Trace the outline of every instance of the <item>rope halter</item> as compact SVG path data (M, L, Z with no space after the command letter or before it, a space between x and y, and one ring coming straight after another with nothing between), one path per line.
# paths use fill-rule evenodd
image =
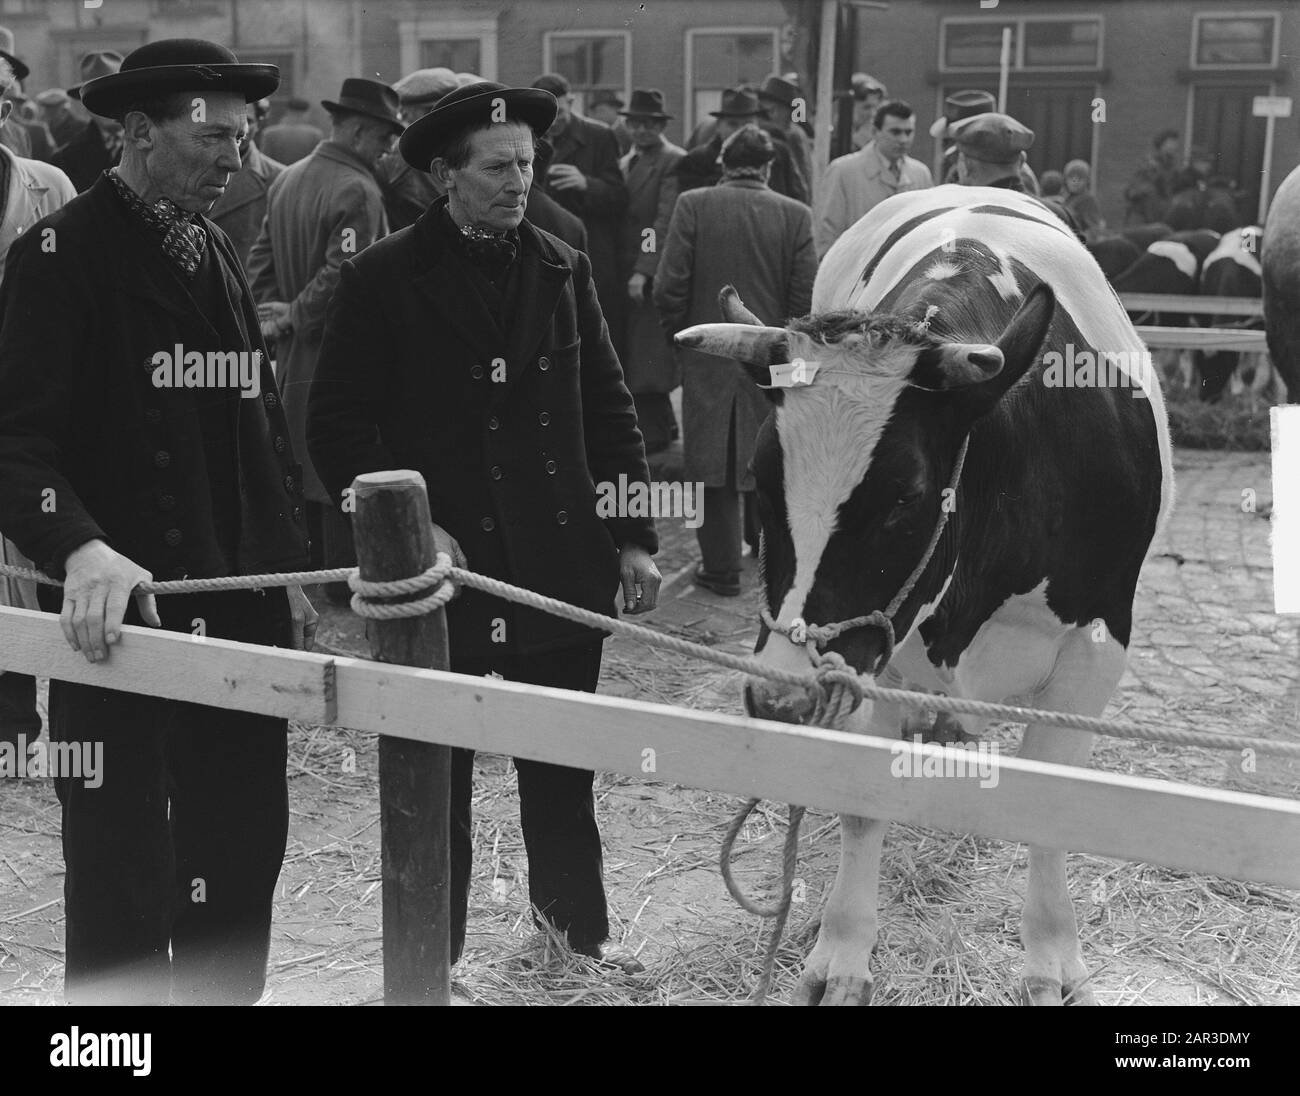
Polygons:
M863 627L875 627L881 630L884 639L881 651L867 672L875 678L892 659L896 641L894 619L930 563L947 523L950 510L941 504L940 514L925 551L907 579L884 610L874 610L867 614L828 624L809 624L798 616L788 625L779 624L766 607L760 610L760 621L772 632L782 635L795 645L806 649L815 669L817 692L813 713L808 723L837 728L861 704L862 692L859 678L839 653L819 650L846 632ZM961 444L949 483L950 496L955 499L969 444L969 433Z

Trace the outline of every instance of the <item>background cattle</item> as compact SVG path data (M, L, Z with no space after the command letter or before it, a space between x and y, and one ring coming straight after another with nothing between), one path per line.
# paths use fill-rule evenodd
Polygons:
M1206 297L1238 297L1258 300L1262 294L1261 264L1259 259L1262 230L1257 226L1246 226L1224 234L1215 249L1204 262L1199 283L1199 293ZM1210 402L1218 401L1231 384L1233 395L1248 389L1252 401L1272 388L1273 372L1266 352L1205 351L1195 350L1193 358L1201 399ZM1227 315L1199 316L1200 327L1261 329L1262 321Z
M1288 402L1300 402L1300 166L1289 174L1276 193L1268 213L1263 235L1262 274L1265 323L1269 351L1273 365L1286 385Z

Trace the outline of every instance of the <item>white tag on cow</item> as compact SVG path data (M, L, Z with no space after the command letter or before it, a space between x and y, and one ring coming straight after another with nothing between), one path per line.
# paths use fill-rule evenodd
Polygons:
M767 385L760 385L761 388L790 388L809 385L813 382L821 363L797 358L793 362L769 365L771 383Z

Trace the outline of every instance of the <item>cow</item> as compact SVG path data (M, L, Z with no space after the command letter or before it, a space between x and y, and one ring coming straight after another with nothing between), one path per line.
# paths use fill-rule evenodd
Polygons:
M1261 256L1266 337L1272 363L1286 385L1288 402L1300 402L1300 166L1289 174L1275 193L1265 223Z
M1111 280L1116 292L1173 295L1193 295L1197 293L1202 265L1220 241L1219 233L1209 230L1200 229L1174 233L1151 242L1136 262ZM1160 349L1153 356L1165 377L1180 379L1184 387L1192 388L1194 372L1190 353L1175 349ZM1185 312L1132 312L1133 322L1172 327L1192 326L1192 320Z
M769 667L806 674L818 666L818 643L886 686L908 682L961 697L992 701L1017 698L1043 708L1100 716L1125 670L1138 572L1172 504L1174 488L1168 426L1161 390L1141 341L1097 265L1070 232L1034 199L1004 189L943 186L890 197L850 228L827 254L815 282L812 315L781 327L764 326L724 290L724 323L697 325L677 334L678 343L741 362L773 400L753 457L762 527L760 565L766 608L754 655ZM870 957L877 933L876 892L886 821L844 816L839 869L795 997L802 1004L866 1004L872 995ZM1032 846L1021 936L1026 951L1021 990L1033 1004L1085 1003L1093 1000L1066 883L1064 851ZM814 694L753 675L742 686L748 714L798 724L814 713ZM1025 731L1020 757L1084 766L1094 734L1030 724ZM862 702L844 728L896 739L903 723L899 706ZM1105 383L1062 387L1061 362L1111 354ZM807 638L809 628L864 617L872 621L820 640ZM914 579L887 627L877 616ZM925 557L943 511L951 511L927 561ZM959 716L972 734L984 730L983 721Z
M1200 295L1208 297L1238 297L1258 300L1262 294L1262 272L1259 258L1262 230L1257 226L1246 226L1225 234L1203 264L1199 282ZM1259 393L1268 393L1273 387L1274 373L1265 352L1206 351L1198 350L1193 353L1201 400L1216 403L1230 386L1234 395L1243 389L1249 391L1252 405ZM1232 315L1214 315L1202 318L1202 325L1208 327L1257 329L1263 324Z

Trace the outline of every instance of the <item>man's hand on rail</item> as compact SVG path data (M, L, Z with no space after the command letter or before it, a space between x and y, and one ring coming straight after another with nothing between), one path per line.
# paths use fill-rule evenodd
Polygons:
M109 647L120 639L120 631L132 591L139 583L152 581L152 574L117 552L100 539L94 539L74 550L65 561L66 578L60 623L65 637L73 650L82 652L90 663L108 658ZM143 620L152 627L161 627L154 595L135 595Z
M622 588L625 615L636 615L653 610L656 606L662 577L646 549L636 544L628 543L620 549L620 577Z
M286 587L292 622L292 637L293 649L307 651L312 649L319 619L319 615L299 585Z

